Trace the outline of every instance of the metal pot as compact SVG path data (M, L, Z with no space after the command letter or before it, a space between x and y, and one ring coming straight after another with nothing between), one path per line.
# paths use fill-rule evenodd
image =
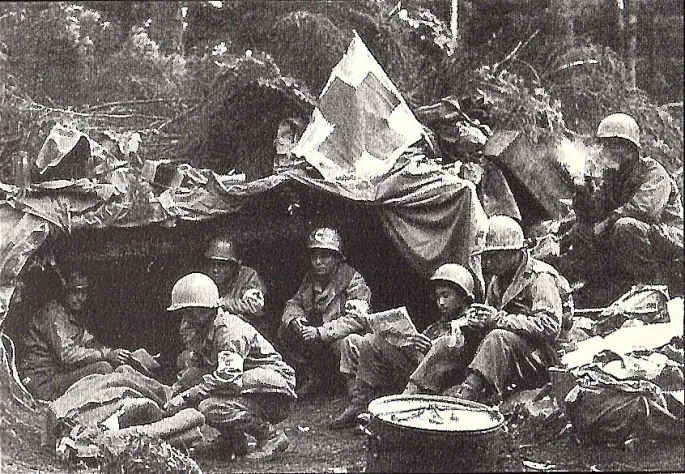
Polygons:
M366 459L367 463L366 472L467 472L492 471L498 458L504 434L504 418L499 411L478 403L445 396L417 395L392 395L373 400L368 407L370 418L366 428Z

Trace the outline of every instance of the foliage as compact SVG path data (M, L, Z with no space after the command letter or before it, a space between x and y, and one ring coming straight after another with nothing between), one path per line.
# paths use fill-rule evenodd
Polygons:
M165 441L141 435L142 436L131 436L124 440L118 440L115 444L105 437L98 438L95 442L99 449L100 471L105 474L202 474L201 469L193 459Z
M0 37L7 53L0 57L0 71L8 77L9 91L0 104L3 143L0 147L1 179L7 181L8 156L20 148L34 157L52 123L58 121L86 131L137 131L144 137L141 153L145 158L189 158L201 165L230 169L231 165L222 163L230 153L268 153L275 123L291 114L307 117L311 99L307 92L319 93L332 67L341 58L355 28L413 108L455 95L467 116L493 128L523 129L534 140L541 133L578 133L589 137L604 113L621 109L634 114L645 130L645 149L675 171L681 162L682 121L669 112L682 109L660 108L643 92L628 93L623 86L624 68L620 56L608 48L583 41L587 37L606 44L612 42L595 21L609 7L601 2L582 2L574 8L576 31L569 31L569 10L560 11L544 1L460 1L459 17L460 39L455 42L448 28L449 2L418 1L405 4L383 0L360 0L351 7L349 2L225 2L221 9L204 2L188 3L187 28L183 32L186 54L166 53L171 49L152 40L147 18L154 18L153 8L145 2L16 3L0 9ZM662 10L662 17L674 19L673 14Z

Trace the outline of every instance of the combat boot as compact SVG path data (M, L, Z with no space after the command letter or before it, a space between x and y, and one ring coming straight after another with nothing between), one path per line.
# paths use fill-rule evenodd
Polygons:
M252 435L257 441L257 445L254 451L246 455L244 459L257 460L270 460L278 454L285 451L289 445L288 438L282 430L275 429L272 424L253 414L246 414L240 421L241 430L246 433Z
M358 380L352 387L349 405L345 409L342 414L335 418L329 425L329 429L334 430L355 427L358 423L357 417L367 409L369 403L373 398L374 391L371 386Z
M255 460L269 460L274 458L278 454L287 450L289 443L288 439L284 432L271 427L270 433L268 437L264 439L257 439L257 447L253 452L245 456L246 459Z

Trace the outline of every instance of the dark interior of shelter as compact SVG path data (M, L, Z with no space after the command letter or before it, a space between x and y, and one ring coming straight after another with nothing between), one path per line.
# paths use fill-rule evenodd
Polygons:
M287 183L250 199L238 213L198 222L178 222L173 228L155 224L140 227L74 231L70 234L51 235L33 258L52 251L60 272L80 270L90 277L89 312L85 324L98 339L110 347L123 347L133 350L144 346L152 355L160 353L160 360L168 369L168 377L174 377L173 363L181 348L178 333L179 320L166 310L170 303L171 290L176 280L187 273L203 270L205 251L211 239L218 235L227 235L237 243L242 264L254 267L267 284L266 316L257 328L278 348L276 335L285 302L295 293L307 269L306 237L312 228L323 225L339 229L343 243L343 251L348 262L363 274L373 293L372 304L374 311L405 305L420 331L435 316L427 279L412 268L387 236L373 207L312 190L294 183ZM59 278L52 267L40 268L29 264L23 269L21 298L13 300L6 323L7 332L17 341L25 325L21 323L47 301L60 296Z

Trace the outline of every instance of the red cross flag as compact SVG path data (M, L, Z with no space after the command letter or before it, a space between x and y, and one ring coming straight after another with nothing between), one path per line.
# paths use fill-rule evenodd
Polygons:
M343 58L333 69L330 77L319 98L318 104L303 135L292 152L303 158L318 170L327 181L343 177L367 179L383 174L390 170L400 155L412 144L421 138L423 129L396 88L355 31L353 40Z

